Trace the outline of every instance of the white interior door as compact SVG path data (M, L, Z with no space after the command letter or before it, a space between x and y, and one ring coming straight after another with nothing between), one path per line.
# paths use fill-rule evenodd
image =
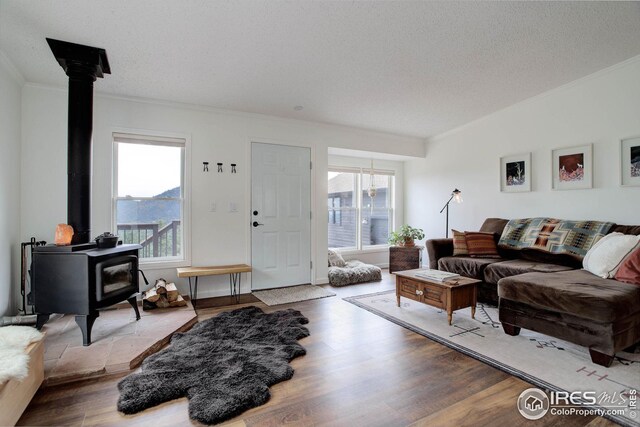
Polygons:
M252 249L252 289L257 290L311 283L311 205L310 186L311 176L310 149L306 148L259 143L252 143L252 204L251 211Z

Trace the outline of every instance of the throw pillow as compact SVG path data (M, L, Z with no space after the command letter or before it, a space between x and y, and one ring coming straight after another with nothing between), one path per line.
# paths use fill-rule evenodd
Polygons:
M583 261L583 265L584 269L599 277L606 278L613 278L622 262L640 243L640 236L621 234L623 233L613 232L600 239L587 253Z
M337 252L333 250L329 249L328 252L328 266L331 267L345 267L346 263L342 256Z
M469 254L470 257L479 258L500 258L497 248L493 233L479 232L465 232L464 234Z
M453 241L453 256L469 256L469 254L464 232L457 231L452 229Z
M640 248L638 248L627 257L623 261L615 275L615 279L619 281L633 284L640 285Z

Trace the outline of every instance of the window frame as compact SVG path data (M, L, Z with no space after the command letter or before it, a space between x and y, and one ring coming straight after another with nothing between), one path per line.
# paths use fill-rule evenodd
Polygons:
M181 182L181 202L182 256L178 258L169 257L159 258L139 258L139 265L149 270L191 266L191 205L190 200L191 188L190 151L191 139L190 135L186 134L140 130L116 129L111 132L113 158L112 165L111 218L112 233L117 234L117 201L122 200L176 200L172 198L164 198L160 199L149 197L118 197L118 148L120 143L132 143L144 145L181 147L181 161L182 165Z
M390 245L388 243L376 245L362 245L362 213L365 208L363 205L363 175L369 175L372 169L364 167L354 167L336 166L328 165L328 172L347 173L352 173L356 175L354 193L354 206L348 207L340 207L340 211L345 210L355 210L356 214L356 246L339 248L329 248L344 254L355 254L373 252L382 252L387 251ZM375 175L384 175L389 177L389 190L387 195L388 201L388 216L389 228L388 233L395 229L395 220L396 206L395 187L396 171L392 170L372 168ZM327 226L330 225L327 218ZM331 208L335 211L335 207ZM327 200L329 196L327 193Z

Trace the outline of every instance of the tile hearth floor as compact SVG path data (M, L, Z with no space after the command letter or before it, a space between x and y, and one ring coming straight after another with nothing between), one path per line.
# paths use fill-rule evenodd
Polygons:
M92 344L86 348L82 344L82 334L74 319L75 315L65 315L47 322L42 329L45 334L45 385L59 384L85 378L96 377L135 369L148 356L156 352L168 343L173 333L187 330L197 322L197 316L188 300L188 305L184 307L144 311L140 309L141 319L136 321L133 309L127 304L120 305L115 308L100 311L100 315L95 321L92 332Z

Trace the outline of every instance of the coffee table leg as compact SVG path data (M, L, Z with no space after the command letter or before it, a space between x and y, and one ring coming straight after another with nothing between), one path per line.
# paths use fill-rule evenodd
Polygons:
M452 323L452 311L448 311L447 313L448 319L448 323L451 327Z
M471 310L472 319L475 319L475 315L477 302L477 285L473 285L472 297L472 301Z
M396 294L397 300L397 307L400 307L400 295L398 294Z

